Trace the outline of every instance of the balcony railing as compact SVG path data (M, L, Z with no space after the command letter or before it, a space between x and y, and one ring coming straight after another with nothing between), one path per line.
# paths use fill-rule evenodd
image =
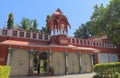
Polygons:
M116 48L116 46L112 45L114 44L108 43L104 43L101 41L96 41L84 39L76 38L70 38L70 43L73 44L83 45L88 46L93 46L98 47L111 48Z
M50 35L48 35L44 33L31 32L27 32L19 30L14 30L16 29L12 30L4 29L0 29L0 36L7 36L14 37L27 38L31 39L42 40L49 41L50 39Z
M0 36L8 36L12 37L25 38L39 40L49 41L50 39L50 35L48 35L44 33L41 33L37 32L39 33L35 32L26 32L21 30L17 30L13 29L13 30L4 29L0 29ZM70 44L84 45L87 46L101 47L106 48L115 48L117 47L112 44L108 43L104 43L100 41L96 41L84 39L76 38L73 37L73 39L71 36L70 40Z

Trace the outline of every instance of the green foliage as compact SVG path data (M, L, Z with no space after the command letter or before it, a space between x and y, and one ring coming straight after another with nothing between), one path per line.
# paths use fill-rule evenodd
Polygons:
M96 72L96 74L103 78L116 78L118 74L119 72L120 74L120 68L119 70L120 66L120 62L116 62L114 63L110 63L96 64L94 67L94 72Z
M47 15L46 20L46 26L45 27L41 27L43 28L39 31L46 33L47 34L51 34L49 26L50 27L49 25L48 27L48 20L50 19L50 15Z
M12 13L10 13L9 16L7 23L7 27L10 29L11 28L13 28L14 22L14 14Z
M95 35L101 35L106 32L106 30L103 19L103 16L105 9L103 6L103 4L101 4L100 7L97 5L94 6L94 11L91 17L91 21L93 22L92 30Z
M0 66L0 78L8 78L10 75L10 66Z
M93 36L93 34L91 30L92 22L90 21L85 24L80 24L82 25L78 27L80 28L76 29L76 31L74 33L74 37L86 39L92 36Z
M33 31L37 31L37 28L38 24L36 19L34 19L33 22Z
M38 25L37 20L36 19L32 20L31 20L27 18L23 18L21 22L21 26L18 27L26 31L34 31L34 32L38 31L37 27Z
M32 20L31 20L27 18L23 18L21 22L21 28L23 28L23 30L28 31L32 30Z
M103 7L102 3L100 7L97 6L97 4L94 8L94 11L92 17L91 15L91 20L93 23L92 29L95 34L98 35L106 34L109 40L111 40L112 43L116 45L120 44L120 34L119 36L120 30L120 8L119 10L120 6L120 0L111 0L109 4L108 3L107 7Z
M100 36L104 35L103 34L107 36L107 37L111 42L112 43L116 45L119 45L120 43L120 33L119 35L120 31L120 8L119 10L120 6L120 0L111 0L109 4L105 7L104 7L102 3L100 6L96 5L94 6L94 10L91 16L91 17L90 21L86 22L85 24L81 24L81 27L78 28L74 34L75 37L84 38L88 38L95 35ZM85 31L87 30L89 29L89 31Z

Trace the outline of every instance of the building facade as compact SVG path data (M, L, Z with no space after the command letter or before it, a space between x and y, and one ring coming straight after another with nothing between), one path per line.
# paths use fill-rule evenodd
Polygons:
M67 20L67 19L60 9L56 9L58 10L54 13L53 14L48 22L50 29L53 34L52 35L44 34L46 33L34 32L25 32L24 30L12 29L0 29L0 65L9 65L11 68L11 76L15 76L34 75L52 75L52 74L56 75L71 74L75 74L91 72L93 71L93 66L98 63L118 62L119 61L120 51L120 47L115 46L107 41L107 40L106 36L105 36L98 38L81 39L79 38L69 37L66 35L68 31L68 27L67 26L71 27ZM55 33L60 33L56 35L55 34Z
M65 74L76 74L81 73L92 72L93 70L93 65L95 65L97 63L102 63L115 62L119 61L119 57L118 59L119 53L119 48L116 47L109 43L106 43L104 40L105 36L101 39L98 38L94 39L83 39L68 37L64 34L60 35L55 35L51 36L43 33L38 33L28 32L12 29L13 30L4 29L0 29L0 65L10 65L11 67L11 74L12 76L23 75L34 75L38 74L43 75L48 75L50 71L49 71L51 66L54 70L54 74L56 75Z

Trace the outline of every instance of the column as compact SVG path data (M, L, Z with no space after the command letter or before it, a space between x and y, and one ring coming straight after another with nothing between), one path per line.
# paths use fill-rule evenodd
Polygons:
M82 67L81 62L81 55L83 54L79 53L79 66L80 64L79 69L80 73L82 73L82 68L81 65Z
M26 32L24 30L24 38L26 38Z
M7 30L7 36L12 36L12 30Z
M50 49L49 61L49 67L52 67L52 51Z
M17 31L17 37L20 37L20 31Z
M2 35L2 31L4 30L0 29L0 35Z
M94 46L92 41L91 44L93 46Z
M39 38L39 34L37 32L36 34L36 38L38 41Z
M82 40L82 45L84 45L84 40Z
M76 45L76 38L74 38L75 42Z
M30 37L32 40L33 37L33 33L31 31L30 33Z
M44 37L45 36L43 32L42 34L42 40L45 40Z
M70 38L70 42L72 43L72 38Z
M49 75L54 75L54 70L52 66L52 57L53 53L50 48L49 59L49 67L48 65L49 69L48 71Z
M110 55L111 54L107 53L108 57L108 63L110 63Z
M100 42L100 47L102 47L102 42Z
M91 60L91 65L93 66L94 65L93 62L93 54L91 52L90 56Z
M11 65L10 64L10 60L11 52L11 46L9 46L8 51L7 62L7 66Z
M86 45L88 45L88 41L86 40L85 39Z
M48 35L48 41L50 41L50 35Z
M32 59L33 55L32 57L33 51L33 49L31 49L29 53L29 75L33 75L33 57Z
M68 74L68 52L65 52L65 64L66 62L65 66L66 64L65 70L65 74Z

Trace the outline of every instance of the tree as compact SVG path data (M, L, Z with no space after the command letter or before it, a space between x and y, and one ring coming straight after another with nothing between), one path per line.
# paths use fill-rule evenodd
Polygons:
M47 15L46 20L46 26L45 27L41 27L43 28L39 31L49 34L51 34L50 30L49 26L50 27L48 24L48 20L50 19L50 15Z
M21 22L21 27L19 28L23 28L25 31L29 31L32 30L32 20L31 20L27 18L23 18Z
M112 42L117 45L118 44L120 44L120 8L119 10L120 6L120 0L111 0L109 5L108 6L104 15L104 21L108 20L107 21L106 24L105 22L107 31L106 33L108 37L111 41Z
M37 31L37 28L38 24L36 19L34 19L33 22L33 31Z
M80 28L76 29L76 31L74 33L74 37L86 39L92 36L93 36L93 34L91 30L91 25L93 24L89 21L87 22L85 23L87 24L80 24L82 25L78 27Z
M8 29L13 28L14 24L14 14L12 13L10 13L9 16L7 23L7 27Z
M48 20L50 19L50 15L47 15L46 20L46 29L48 34L52 34L51 33L49 26L50 27L48 24Z
M104 17L103 16L105 9L102 3L100 6L100 7L97 5L94 6L94 11L91 17L91 20L93 24L92 28L91 26L93 32L94 32L95 35L100 35L104 33L105 33L106 29L105 30L104 20L103 22Z
M120 0L111 0L109 4L108 4L106 8L103 8L102 6L98 8L96 8L95 9L92 16L94 18L90 19L94 22L93 28L92 28L94 33L97 35L106 34L108 38L108 40L109 38L111 42L116 45L120 44L120 33L119 35L120 31L120 8L119 10L120 6ZM96 9L98 10L98 12L95 18L94 14L96 13Z

